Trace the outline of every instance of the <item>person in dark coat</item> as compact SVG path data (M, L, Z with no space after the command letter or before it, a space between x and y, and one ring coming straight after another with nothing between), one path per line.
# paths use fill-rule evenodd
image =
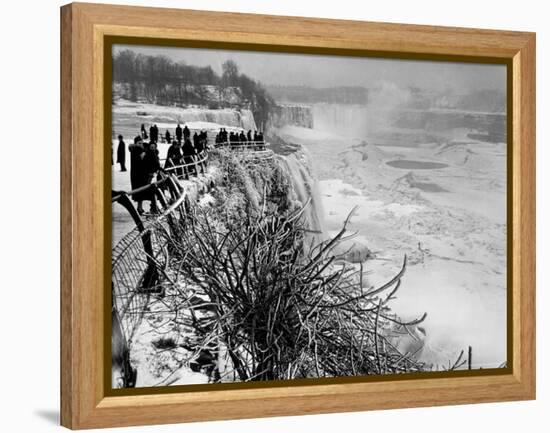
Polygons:
M247 140L248 142L252 142L253 141L252 138L252 134L251 130L248 130L247 135Z
M120 165L120 170L121 172L125 172L127 171L125 166L126 156L126 145L121 134L118 137L119 141L117 149L117 161Z
M186 139L182 148L182 151L184 164L191 164L194 162L194 157L196 153L193 145L190 139ZM189 173L196 173L195 167L192 165L190 167L186 168L184 173L187 179Z
M205 155L204 153L206 149L207 137L206 132L202 131L201 132L198 136L198 138L195 145L195 150L197 154L197 160L199 160L203 159ZM206 164L204 163L200 163L201 173L204 173L206 168Z
M195 150L197 150L199 145L198 143L200 139L200 138L196 131L193 136L193 143Z
M134 138L134 143L129 146L130 158L130 173L131 189L134 190L140 188L148 183L148 178L144 168L143 160L145 156L145 151L142 138L138 136ZM137 209L138 213L143 214L144 211L142 205L144 199L145 201L147 194L143 192L132 194L132 198L137 204Z
M148 138L147 133L145 127L145 125L143 124L141 124L141 135L142 139L146 139Z
M182 141L182 137L183 131L179 123L178 124L175 131L177 141L181 142Z
M238 135L232 131L231 131L229 135L229 139L230 143L231 146L235 146L238 145Z
M151 142L148 147L145 148L145 154L143 158L143 169L146 174L147 178L147 184L151 183L157 173L161 168L156 142ZM147 192L145 199L151 202L150 212L155 214L158 210L155 196L152 190Z
M145 147L145 154L143 159L145 170L148 174L149 182L151 182L155 174L160 170L161 166L160 167L159 153L157 149L157 143L149 143L149 145Z
M159 135L158 128L155 123L154 125L151 126L149 131L150 133L150 142L152 142L157 143Z
M199 155L204 151L205 147L205 140L206 139L202 138L202 134L198 136L196 140L195 139L196 134L195 133L194 140L196 153Z
M174 140L168 150L167 153L165 165L165 169L183 164L183 157L180 142L175 140ZM182 168L176 168L175 170L171 170L172 173L176 174L177 177L181 177L183 174Z
M223 140L223 128L220 128L219 132L216 134L215 141L216 145L220 145L224 143Z
M170 130L166 130L165 137L166 142L169 144L171 144L171 135L169 131Z
M190 131L186 124L183 129L183 134L184 140L186 140L190 138Z

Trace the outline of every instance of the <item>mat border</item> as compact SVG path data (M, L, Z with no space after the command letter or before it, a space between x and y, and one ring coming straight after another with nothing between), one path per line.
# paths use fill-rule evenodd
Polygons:
M61 424L70 428L87 428L351 411L375 409L531 399L535 398L535 35L530 33L303 18L74 3L61 8L61 372ZM409 59L504 64L507 68L508 107L508 254L508 346L509 368L480 371L285 381L264 383L185 386L112 391L109 386L110 334L110 256L111 246L110 167L109 160L111 113L110 83L111 47L114 43L236 49ZM241 28L246 19L247 31Z

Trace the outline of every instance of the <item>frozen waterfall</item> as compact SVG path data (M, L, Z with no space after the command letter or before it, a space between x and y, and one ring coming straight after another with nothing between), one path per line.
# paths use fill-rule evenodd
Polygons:
M304 219L306 228L314 233L314 238L320 241L326 239L326 232L324 220L324 211L318 182L312 172L309 164L307 155L302 151L285 156L277 155L277 159L279 163L288 174L288 176L292 183L294 197L292 197L293 201L297 201L302 206L309 202L304 212Z
M369 111L367 107L363 105L337 104L320 103L312 105L313 119L313 125L314 129L333 134L336 133L344 137L363 138L367 136L369 119Z

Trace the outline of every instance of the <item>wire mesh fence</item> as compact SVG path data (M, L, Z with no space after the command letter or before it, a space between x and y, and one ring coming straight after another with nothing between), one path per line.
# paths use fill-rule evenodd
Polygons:
M166 285L171 253L169 239L178 239L185 236L183 222L187 215L190 205L187 194L179 180L186 178L187 170L194 168L198 177L200 165L205 165L208 158L208 151L195 157L192 162L170 167L161 172L157 181L129 192L123 191L112 191L112 202L124 206L135 222L135 227L121 238L112 250L112 308L117 320L113 322L112 335L121 333L123 341L112 338L113 353L122 353L123 363L131 370L130 355L133 340L151 302L164 296L164 289ZM140 215L130 199L133 194L147 192L158 204L158 213L148 216ZM135 370L130 374L123 375L122 387L135 386ZM264 154L260 149L253 153Z
M164 294L164 285L166 272L169 262L169 256L165 234L180 225L175 222L185 217L186 194L173 175L167 174L157 181L144 187L150 192L150 196L158 202L158 213L148 217L140 216L130 199L132 192L112 191L112 202L125 207L137 225L119 240L112 250L111 263L112 295L112 314L117 319L112 321L112 366L113 378L112 385L116 387L134 387L137 374L130 361L133 340L153 297L162 298Z
M131 342L133 335L141 320L149 300L151 293L159 292L159 269L166 265L166 258L162 247L155 238L155 231L149 227L142 232L137 228L126 235L113 250L112 265L112 291L113 307L118 311L123 334L127 342ZM146 252L146 247L150 247L150 252Z

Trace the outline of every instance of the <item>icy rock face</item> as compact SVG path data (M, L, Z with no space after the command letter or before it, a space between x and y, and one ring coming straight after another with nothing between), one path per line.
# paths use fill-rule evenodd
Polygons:
M240 119L241 127L246 130L250 130L255 131L257 128L253 114L251 110L247 109L243 109L239 111L240 115Z
M280 104L274 107L270 114L269 125L271 127L279 128L288 125L298 126L308 128L313 128L313 114L310 106L302 105Z
M312 172L308 157L304 150L285 156L277 155L277 161L283 169L288 175L291 181L293 194L292 201L298 202L302 206L307 205L304 214L305 223L306 227L314 233L314 237L318 240L323 240L326 236L326 232L324 220L324 212L318 182Z
M218 109L196 108L180 109L177 114L178 121L183 124L187 122L195 122L199 121L234 127L242 128L246 130L256 130L256 126L252 112L247 109Z
M145 124L147 128L154 123L163 131L168 128L173 135L178 122L182 126L187 123L190 129L198 130L202 129L216 131L223 126L229 130L234 129L255 130L256 126L252 110L245 108L209 108L205 106L189 106L184 108L174 105L159 105L144 103L138 103L118 98L113 106L113 123L117 127L116 131L125 135L133 136L139 129L141 124Z
M222 173L216 169L214 170L210 170L206 173L197 177L192 177L188 180L181 180L180 183L184 189L187 195L188 203L191 206L199 205L203 206L209 204L211 200L211 198L204 200L203 199L215 185L221 181Z
M292 194L291 201L297 202L302 206L307 205L304 212L304 220L306 228L310 231L311 239L316 243L328 240L330 237L324 217L325 213L321 194L319 182L312 168L310 156L305 149L299 151L286 156L277 155L277 161L288 175L292 185ZM371 254L370 249L362 242L354 239L349 239L336 247L334 252L338 254L342 254L342 259L347 262L354 263L359 263L363 262L369 258Z

